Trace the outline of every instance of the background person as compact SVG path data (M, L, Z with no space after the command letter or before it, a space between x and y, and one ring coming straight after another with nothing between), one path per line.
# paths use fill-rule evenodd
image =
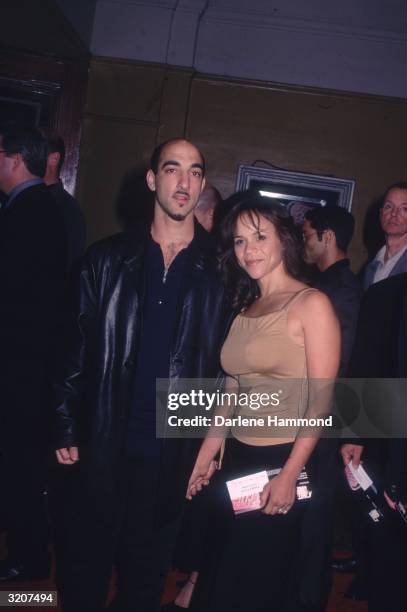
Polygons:
M330 207L316 207L306 213L303 228L303 233L306 261L318 267L312 284L326 294L331 302L339 321L341 336L341 353L339 375L346 376L355 336L362 290L356 275L351 271L346 253L353 235L355 222L353 216L344 208L334 206ZM326 608L332 584L331 573L331 559L333 539L333 523L336 486L340 475L338 456L339 444L337 440L325 438L319 441L313 455L318 472L319 486L304 513L302 528L301 593L302 606L309 612L323 612Z
M50 354L56 326L56 320L65 286L67 265L66 237L62 218L43 180L46 171L47 147L45 140L36 128L14 123L0 126L0 189L8 196L0 211L0 371L0 464L3 480L1 505L6 508L7 530L7 558L0 563L0 581L48 578L50 568L48 521L44 492L47 480L46 466L50 447Z
M65 159L65 145L61 136L55 132L50 130L42 130L42 132L47 144L47 159L46 172L44 178L44 182L53 198L57 206L64 223L67 242L67 252L68 266L69 270L76 264L78 264L84 253L86 237L86 226L84 217L79 205L75 198L69 193L64 188L60 175Z
M380 215L380 219L386 242L375 258L367 267L365 275L365 285L367 289L362 300L354 348L350 362L349 375L356 378L377 379L380 384L377 391L367 404L367 409L371 410L374 402L378 411L377 416L384 409L383 415L390 414L395 408L389 398L394 397L398 377L404 376L405 348L402 344L404 324L405 298L407 283L406 255L407 241L407 183L401 182L389 187L384 197ZM384 609L391 611L403 610L406 604L404 597L405 591L404 580L400 574L405 575L405 548L404 537L393 511L387 510L386 520L380 525L372 526L365 516L360 521L359 531L363 533L367 563L369 612L374 612ZM393 460L400 456L400 446L397 440L381 438L373 439L359 439L343 445L341 452L345 465L351 460L357 467L362 455L366 470L370 471L381 495L391 487L393 478L389 478L390 473L396 474L400 469L400 462ZM394 548L391 555L389 546ZM386 387L390 385L386 397Z
M378 252L373 260L366 267L363 283L365 290L371 285L392 276L407 272L407 182L403 181L391 185L386 191L383 197L383 202L380 211L380 222L385 238L385 244Z
M198 221L206 231L211 232L214 224L214 218L217 207L222 201L221 195L215 187L207 183L201 193L196 207L194 211L195 216Z
M306 262L316 265L318 272L313 280L313 285L325 293L330 299L340 324L341 334L341 361L339 375L345 377L353 346L355 337L362 291L361 286L355 274L351 271L347 251L353 235L355 223L353 216L344 208L334 206L315 208L306 213L303 231Z

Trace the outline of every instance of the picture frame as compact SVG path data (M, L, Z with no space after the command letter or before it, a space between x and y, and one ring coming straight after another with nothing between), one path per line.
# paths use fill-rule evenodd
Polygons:
M355 180L315 174L297 172L257 166L239 165L236 183L236 191L244 191L248 190L257 191L263 196L278 202L287 207L298 225L303 224L305 213L310 209L317 206L339 206L351 211L353 197L355 186Z

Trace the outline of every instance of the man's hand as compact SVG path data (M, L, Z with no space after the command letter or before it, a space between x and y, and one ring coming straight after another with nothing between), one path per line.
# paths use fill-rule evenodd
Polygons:
M384 492L384 496L388 505L391 509L396 510L396 502L390 498L390 497L385 490Z
M361 458L364 448L362 445L356 444L345 444L341 447L340 451L344 464L347 465L352 461L353 466L358 469L360 462Z
M57 450L56 453L57 460L59 464L68 465L72 465L79 461L79 454L78 447L70 447L68 448L62 448Z

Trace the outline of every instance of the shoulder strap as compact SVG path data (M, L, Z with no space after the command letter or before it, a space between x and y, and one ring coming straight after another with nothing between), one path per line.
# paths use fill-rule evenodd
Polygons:
M298 298L306 293L310 292L314 292L319 291L316 289L311 287L307 287L295 293L294 294L294 295L290 297L283 307L282 310L288 310L288 307L292 305Z

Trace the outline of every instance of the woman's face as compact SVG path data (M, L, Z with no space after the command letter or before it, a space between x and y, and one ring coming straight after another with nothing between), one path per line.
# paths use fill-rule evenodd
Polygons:
M260 215L252 220L249 214L242 214L238 219L236 223L234 235L234 250L236 258L241 268L245 270L250 277L255 280L261 280L268 276L277 269L283 267L282 249L282 245L274 226L269 220Z

